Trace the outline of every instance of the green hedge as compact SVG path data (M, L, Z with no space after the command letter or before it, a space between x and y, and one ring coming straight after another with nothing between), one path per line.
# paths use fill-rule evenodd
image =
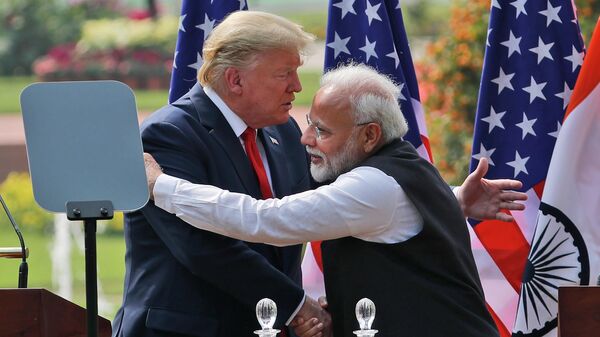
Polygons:
M52 213L48 212L40 207L35 201L30 177L27 173L17 172L12 172L0 186L0 193L8 206L14 219L23 230L44 233L51 232L54 218ZM121 212L116 212L113 219L106 221L100 221L98 224L98 232L119 233L123 231L123 216ZM0 228L9 228L11 225L7 216L0 216Z
M118 49L126 49L130 50L143 49L149 49L157 51L165 55L172 56L177 38L178 28L178 18L173 16L165 16L155 20L148 19L140 20L133 20L124 18L91 20L86 21L83 25L81 37L77 44L77 51L84 54Z
M50 0L0 0L0 75L27 75L32 73L31 65L35 59L43 55L53 46L78 40L82 23L88 19L111 16L117 16L116 12L99 2L83 1L68 4L64 1Z

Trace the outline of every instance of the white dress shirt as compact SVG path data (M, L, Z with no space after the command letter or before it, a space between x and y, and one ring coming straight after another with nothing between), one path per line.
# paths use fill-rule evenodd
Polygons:
M222 99L212 88L205 86L203 89L209 99L216 105L232 129L241 144L244 151L246 151L244 142L241 136L244 131L248 128L247 124L234 112L229 107ZM264 147L261 141L257 140L257 145L263 166L265 170L272 193L275 195L275 191L273 188L268 161ZM303 305L305 301L305 297L303 297L296 309L284 324L289 325Z
M203 87L204 91L209 98L217 107L219 109L238 138L245 152L245 145L242 137L241 136L244 131L248 128L247 124L236 114L231 110L212 88L208 87ZM275 191L273 189L269 165L264 147L261 141L257 140L257 145L259 152L268 180L273 195L275 195Z
M296 244L311 241L334 239L351 236L367 241L390 244L406 241L419 233L423 226L423 219L396 180L378 169L371 167L358 167L347 173L340 175L333 183L308 191L278 199L258 200L244 194L230 192L210 185L199 185L163 174L156 181L153 193L156 205L198 228L250 242L260 242L281 246Z

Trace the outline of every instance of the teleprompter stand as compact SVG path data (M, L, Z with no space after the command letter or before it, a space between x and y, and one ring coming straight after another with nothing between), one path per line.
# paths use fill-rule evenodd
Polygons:
M26 137L28 158L35 199L40 206L52 212L66 212L68 220L83 222L85 235L86 302L87 312L87 331L89 337L96 337L98 333L97 265L96 236L97 220L112 219L114 211L132 211L143 207L149 199L135 101L132 90L122 83L114 81L73 82L35 83L24 89L21 95L21 104Z
M96 238L97 220L113 219L114 211L112 201L71 201L66 203L66 212L68 220L82 220L84 224L85 242L85 279L86 283L87 329L88 336L97 336L98 326L97 313L98 313L97 278L97 259Z

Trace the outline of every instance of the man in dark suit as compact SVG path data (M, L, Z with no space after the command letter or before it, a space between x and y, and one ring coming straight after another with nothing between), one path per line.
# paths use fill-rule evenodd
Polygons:
M310 189L310 181L307 156L300 142L301 131L289 115L294 95L301 87L296 70L301 64L300 53L313 38L298 26L280 17L260 12L237 12L225 19L211 34L205 43L203 52L204 62L198 76L202 86L198 84L179 100L155 112L142 124L142 138L145 151L153 155L168 174L198 183L210 184L258 198L280 197ZM254 312L255 305L261 298L268 297L276 302L278 309L276 327L290 334L285 326L296 317L316 317L328 327L330 316L312 299L305 296L301 286L301 245L282 248L240 241L194 228L150 203L146 207L125 216L126 270L123 304L113 323L113 336L201 336L230 337L253 336L252 331L259 328Z

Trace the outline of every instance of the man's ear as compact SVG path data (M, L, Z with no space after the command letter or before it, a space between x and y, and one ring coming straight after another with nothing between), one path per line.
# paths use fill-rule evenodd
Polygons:
M382 139L382 133L381 126L377 123L368 123L364 128L362 145L365 153L371 153L374 149L378 148L379 145Z
M224 74L224 78L226 86L231 93L239 95L242 93L241 79L241 75L238 69L237 69L233 67L229 67L225 70Z

